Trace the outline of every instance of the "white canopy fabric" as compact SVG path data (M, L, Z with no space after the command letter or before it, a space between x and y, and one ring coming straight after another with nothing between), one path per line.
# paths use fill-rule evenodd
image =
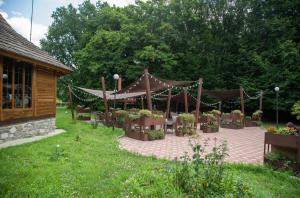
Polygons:
M133 98L146 95L146 92L138 92L126 93L118 94L114 95L114 91L106 91L106 96L107 100L114 100L114 97L117 100L127 99L129 98ZM103 99L103 92L102 90L86 89L88 88L76 87L79 89L95 96L99 97L99 98Z

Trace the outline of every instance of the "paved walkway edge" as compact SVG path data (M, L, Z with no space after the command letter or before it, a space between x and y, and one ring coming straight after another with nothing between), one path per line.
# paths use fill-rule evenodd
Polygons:
M10 141L0 144L0 149L1 149L13 146L24 144L37 141L50 137L58 135L63 133L66 132L65 130L61 129L57 129L53 132L42 136L37 136L26 138L19 139Z

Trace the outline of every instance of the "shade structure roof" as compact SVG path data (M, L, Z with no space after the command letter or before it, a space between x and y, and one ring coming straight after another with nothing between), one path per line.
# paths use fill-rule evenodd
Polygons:
M130 93L118 94L114 95L114 91L106 91L106 96L107 100L115 100L113 99L120 100L125 99L139 97L139 96L143 96L147 93L143 92L138 92ZM88 88L77 87L77 88L86 92L93 95L103 99L103 97L104 95L102 90L86 89Z
M193 81L175 81L162 79L155 77L150 74L149 75L150 91L153 92L157 91L174 87L183 87L190 83L195 82ZM123 89L118 92L119 93L130 93L143 92L146 90L145 81L145 75L142 75L139 79L126 88Z
M216 98L220 100L226 100L233 99L239 97L240 97L240 90L238 89L232 89L230 90L203 90L203 94Z
M3 52L9 53L33 60L43 63L52 68L58 70L62 71L64 73L68 73L73 72L71 68L63 64L50 55L46 52L42 50L38 47L16 32L7 22L0 13L0 51L5 51Z

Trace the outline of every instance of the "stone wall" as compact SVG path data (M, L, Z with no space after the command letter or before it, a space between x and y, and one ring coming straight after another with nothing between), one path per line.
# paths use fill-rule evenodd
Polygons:
M35 136L40 135L44 135L55 131L55 118L47 118L45 119L29 121L22 123L13 124L4 126L0 126L0 143L2 143L8 141L22 138Z

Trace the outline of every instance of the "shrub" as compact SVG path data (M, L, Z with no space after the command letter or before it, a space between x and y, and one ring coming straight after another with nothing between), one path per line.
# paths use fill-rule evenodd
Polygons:
M130 113L129 112L128 117L130 120L135 120L141 118L141 115L138 113Z
M149 141L150 140L164 139L164 132L160 130L151 130L147 132L148 134Z
M125 123L126 119L127 115L128 117L128 112L123 110L119 110L117 111L116 112L116 120L118 124L123 125Z
M141 110L138 112L140 115L140 117L148 117L152 115L152 112L148 110Z
M221 114L221 111L215 109L210 112L210 113L214 115L215 116L221 116L222 112Z
M294 104L292 108L292 113L291 111L292 115L295 115L297 120L300 120L300 100L298 101Z
M251 116L245 116L246 121L247 120L251 120Z
M182 125L184 125L180 129L184 135L192 135L196 133L196 131L194 127L195 118L193 114L189 114L185 113L184 114L180 114L179 116L182 121Z
M285 135L295 135L297 132L297 130L293 128L287 127L283 127L276 130L277 135L278 134Z
M234 114L243 115L243 113L239 110L234 110L230 113Z
M153 118L158 119L163 118L163 115L161 114L153 114L153 116L152 114Z
M258 120L262 118L261 117L263 113L261 110L259 110L255 111L252 115L252 119L254 120Z
M216 118L214 114L210 113L203 113L203 117L207 117L211 119L212 120L216 120Z
M251 195L247 186L243 184L242 180L238 180L226 174L224 168L224 160L227 155L227 145L225 141L224 143L219 146L214 147L211 153L206 154L206 147L199 144L192 145L193 153L192 159L187 154L182 157L183 161L178 163L179 164L175 170L175 174L174 181L177 187L185 194L189 197L243 197Z
M276 128L273 126L271 126L267 128L267 132L272 133L276 133Z

